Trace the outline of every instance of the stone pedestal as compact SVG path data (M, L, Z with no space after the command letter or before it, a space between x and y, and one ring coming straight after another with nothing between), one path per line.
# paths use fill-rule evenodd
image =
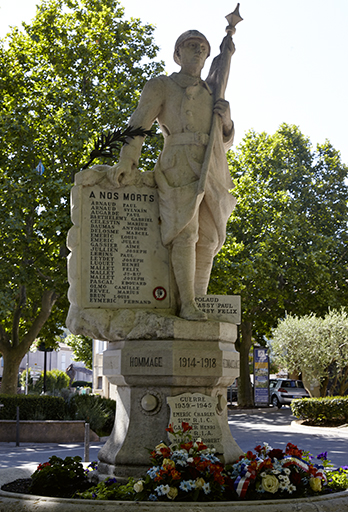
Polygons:
M160 441L169 442L166 430L170 422L180 426L182 420L194 425L193 438L197 433L207 445L216 447L221 458L227 463L235 461L242 452L231 435L228 424L226 392L227 388L239 374L239 356L234 347L238 328L232 324L211 321L205 322L189 322L175 317L173 335L170 339L134 340L125 340L112 342L104 353L104 373L112 384L117 384L116 415L114 429L106 444L99 452L99 474L116 474L120 476L140 476L149 468L149 453Z

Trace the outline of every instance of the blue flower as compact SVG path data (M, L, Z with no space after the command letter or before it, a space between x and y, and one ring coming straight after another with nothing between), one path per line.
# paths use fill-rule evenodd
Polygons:
M202 488L205 494L209 494L211 492L210 485L210 484L211 483L208 482L204 483L204 484Z
M149 500L152 501L157 501L157 499L158 499L156 495L152 494L149 495Z
M160 485L155 488L155 490L159 496L168 494L168 493L170 489L169 485Z
M159 471L159 467L158 466L154 466L150 468L147 472L147 474L151 477L149 478L154 479L157 475Z
M185 481L185 480L181 482L179 488L184 491L187 492L188 492L195 488L195 483L193 480L189 480Z
M115 478L107 478L109 479L105 480L105 484L107 485L111 485L115 483L117 483L117 479Z
M317 454L317 459L327 460L327 451L326 451L324 452L323 452L318 455Z

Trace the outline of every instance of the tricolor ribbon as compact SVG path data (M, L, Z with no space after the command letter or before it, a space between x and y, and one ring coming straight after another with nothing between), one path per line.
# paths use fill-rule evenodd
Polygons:
M234 484L234 488L237 493L239 497L244 498L246 494L248 487L250 483L250 479L251 473L247 471L244 476L238 476L235 481Z

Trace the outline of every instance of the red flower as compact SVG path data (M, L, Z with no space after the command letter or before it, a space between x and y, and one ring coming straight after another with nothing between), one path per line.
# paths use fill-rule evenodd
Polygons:
M155 482L160 482L162 479L163 475L165 475L165 471L161 470L157 473L157 474L155 478L154 479Z
M247 450L246 457L250 460L254 460L256 459L256 455L252 453L253 452L249 450L248 452Z
M288 443L286 447L285 453L290 456L293 456L301 458L303 454L303 450L298 449L298 447L297 446L292 444L293 443Z
M259 467L259 472L266 469L272 469L273 467L272 459L268 458L263 461L262 462Z
M272 449L268 454L268 455L271 459L275 458L279 460L283 459L285 454L284 453L281 449Z
M297 486L301 483L302 478L300 474L296 471L292 471L290 475L290 479L291 483Z
M186 432L192 430L193 427L189 425L190 424L186 422L182 422L182 429L184 434Z
M185 450L188 451L192 448L193 444L193 442L191 441L186 443L181 443L180 446L180 448Z
M37 470L39 471L43 469L45 467L47 467L51 465L49 462L44 462L46 463L40 464L38 465Z
M217 472L213 474L214 480L215 481L219 484L222 485L225 483L225 480L223 476L220 472Z
M172 424L170 424L168 428L164 429L168 432L174 434L174 430Z
M255 451L259 454L262 452L262 448L261 445L259 445L255 447Z
M170 474L173 480L179 480L181 477L181 473L175 469L173 469Z
M199 459L201 458L196 458L198 459L197 463L195 458L196 466L197 470L201 472L202 472L211 464L210 461L205 460L201 461Z
M167 447L163 448L160 449L160 451L163 457L166 458L170 458L171 453L171 449Z
M199 451L206 450L207 448L207 446L202 442L196 442L198 452Z

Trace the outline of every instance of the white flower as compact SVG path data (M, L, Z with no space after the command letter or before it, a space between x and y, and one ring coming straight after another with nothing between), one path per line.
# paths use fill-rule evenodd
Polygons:
M288 491L290 494L295 491L296 491L296 486L292 484L291 483L288 487Z
M279 488L279 482L275 475L266 475L262 480L262 488L267 492L269 492L273 494L277 492Z
M291 471L289 468L284 468L283 470L286 475L290 475Z
M191 463L195 461L194 460L192 457L190 457L187 459L187 463Z
M143 489L143 485L144 481L143 480L139 480L139 481L135 483L133 487L134 491L138 493L142 491Z

